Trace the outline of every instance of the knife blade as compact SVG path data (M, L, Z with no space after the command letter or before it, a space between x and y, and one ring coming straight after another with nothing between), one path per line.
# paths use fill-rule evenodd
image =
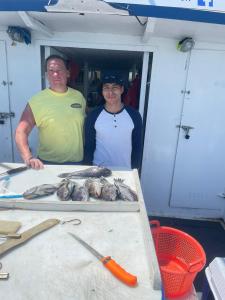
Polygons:
M2 173L0 173L0 177L3 177L13 175L17 173L18 173L22 172L28 169L30 167L26 166L22 166L24 167L19 167L11 169L8 170Z
M70 232L67 233L69 234L79 242L87 249L96 257L100 260L107 269L118 279L124 283L128 285L133 287L137 285L137 277L129 273L125 270L118 264L109 256L104 257L103 255L102 255L88 244L86 242L76 235Z

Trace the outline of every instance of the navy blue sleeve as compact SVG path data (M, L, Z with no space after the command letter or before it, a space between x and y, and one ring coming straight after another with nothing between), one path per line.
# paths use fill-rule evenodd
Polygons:
M97 119L103 108L102 106L89 113L86 118L85 121L84 127L85 135L84 142L85 140L84 151L84 159L83 163L87 165L92 165L93 161L94 154L96 146L96 136L95 123Z
M132 132L132 144L131 163L131 167L134 168L139 168L141 164L142 150L142 120L141 116L139 112L130 107L126 107L126 109L132 119L132 120L134 124L134 128Z

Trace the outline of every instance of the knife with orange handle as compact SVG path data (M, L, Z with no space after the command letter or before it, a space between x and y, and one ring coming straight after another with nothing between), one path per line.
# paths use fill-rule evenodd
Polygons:
M118 279L124 283L128 285L133 287L137 285L137 277L129 273L125 270L118 264L109 256L107 256L105 257L98 252L79 237L72 233L68 232L69 234L79 242L95 256L99 259L108 270Z

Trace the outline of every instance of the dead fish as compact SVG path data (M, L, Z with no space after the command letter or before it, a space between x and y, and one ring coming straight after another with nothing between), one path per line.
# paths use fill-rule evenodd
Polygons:
M103 167L94 166L83 170L77 171L70 173L62 173L58 175L58 177L65 178L73 178L77 179L88 178L100 178L101 176L106 177L111 176L112 173L110 169Z
M137 195L130 187L125 184L124 183L122 179L118 178L119 179L114 179L114 183L117 188L118 192L118 195L119 199L126 201L138 201L138 199Z
M76 184L73 192L72 193L71 197L73 201L88 201L89 199L89 195L87 187L78 185L79 184Z
M65 201L69 200L71 196L71 195L73 192L75 185L75 183L68 179L63 179L65 180L62 180L58 187L57 192L57 196L61 199L59 200Z
M54 194L57 189L57 187L56 185L48 184L41 184L43 185L33 187L33 188L27 190L23 193L23 197L26 199L34 199L43 197L48 196Z
M88 178L85 182L84 184L88 191L89 195L90 196L95 198L99 198L101 195L102 186L101 181L99 178Z
M117 194L118 196L117 187L113 184L112 184L105 179L106 178L102 178L100 179L102 184L101 197L104 200L109 201L113 201L117 200Z

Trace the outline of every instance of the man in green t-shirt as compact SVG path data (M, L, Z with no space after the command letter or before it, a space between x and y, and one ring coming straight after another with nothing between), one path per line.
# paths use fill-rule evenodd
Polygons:
M22 158L26 164L36 169L43 168L44 163L60 164L71 163L80 163L83 159L83 127L86 103L82 94L78 91L71 88L67 87L67 81L69 77L69 70L66 62L61 56L53 55L46 58L46 66L47 76L50 87L33 96L28 102L23 112L15 133L15 138L17 146ZM39 142L37 157L33 157L28 144L28 137L30 133L35 126L38 128Z

